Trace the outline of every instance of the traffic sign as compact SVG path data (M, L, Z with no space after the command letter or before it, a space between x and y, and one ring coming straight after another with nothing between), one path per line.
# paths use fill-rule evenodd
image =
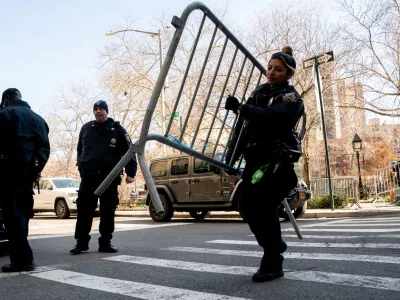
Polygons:
M168 116L169 117L173 116L173 118L179 118L180 114L179 112L175 112L174 114L167 114L166 113L165 118L166 120Z
M333 51L330 51L325 53L317 55L318 65L333 61L334 59ZM315 58L313 57L303 61L303 69L307 69L312 67L314 66Z

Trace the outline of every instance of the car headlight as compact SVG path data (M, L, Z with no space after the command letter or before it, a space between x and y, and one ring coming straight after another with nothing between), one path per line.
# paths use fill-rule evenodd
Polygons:
M68 193L69 197L77 197L78 195L78 193Z

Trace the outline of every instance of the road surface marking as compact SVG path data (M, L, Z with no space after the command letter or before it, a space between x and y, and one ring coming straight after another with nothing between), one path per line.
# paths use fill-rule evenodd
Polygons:
M400 249L400 244L376 243L315 243L293 242L286 242L287 245L293 247L300 247L323 248L363 248L384 249ZM206 243L223 244L246 245L257 245L259 244L255 241L231 240L214 240L210 241L206 241Z
M140 299L147 299L151 300L158 299L185 300L189 299L198 300L226 300L230 299L237 300L245 299L230 296L210 293L193 291L185 289L169 287L151 284L109 278L84 274L65 270L52 270L44 272L28 274L31 276L44 279L80 287L121 295L133 297Z
M299 253L287 252L283 255L285 259L300 259L321 260L325 260L363 262L385 263L390 264L400 264L400 257L387 256L365 255L339 254L313 253ZM254 257L262 257L263 254L262 251L244 251L236 250L214 249L206 248L184 247L168 247L161 250L176 251L195 253L209 254L230 255L239 256Z

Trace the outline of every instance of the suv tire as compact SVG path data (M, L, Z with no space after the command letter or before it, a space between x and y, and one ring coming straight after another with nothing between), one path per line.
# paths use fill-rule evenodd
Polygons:
M208 216L209 215L209 211L205 210L201 210L197 211L198 210L194 211L189 211L190 216L194 218L196 220L202 220Z
M305 213L307 208L307 202L304 202L303 206L297 208L292 211L293 215L295 219L302 217ZM283 210L280 216L283 218L287 221L291 220L290 219L285 210Z
M70 214L70 212L67 203L62 199L58 200L57 201L55 207L55 213L58 218L65 219L69 218Z
M173 207L171 201L164 195L166 194L159 193L160 199L164 209L164 212L160 214L156 214L156 212L153 204L151 199L150 198L149 209L149 213L153 221L158 222L166 222L170 221L172 217L174 212Z

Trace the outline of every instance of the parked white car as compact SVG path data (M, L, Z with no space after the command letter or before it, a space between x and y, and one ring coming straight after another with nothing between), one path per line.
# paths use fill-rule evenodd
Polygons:
M62 218L64 219L69 217L71 213L76 212L77 209L76 204L80 182L78 180L70 178L42 178L39 182L39 190L36 182L34 185L34 206L33 211L37 212L54 211L58 218Z

